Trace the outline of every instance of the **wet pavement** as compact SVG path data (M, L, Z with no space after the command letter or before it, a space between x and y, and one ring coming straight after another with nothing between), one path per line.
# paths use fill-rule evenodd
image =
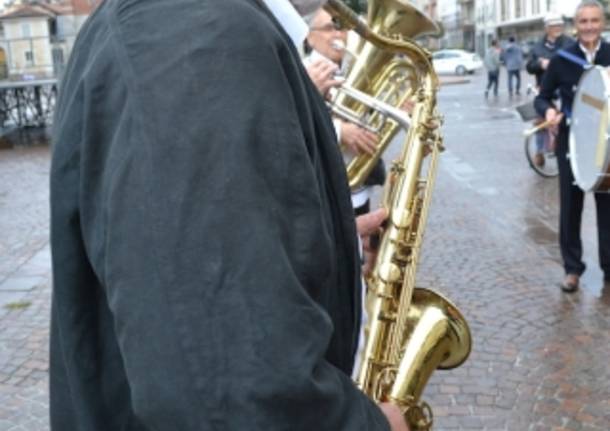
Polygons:
M425 394L436 414L436 430L610 430L610 288L602 289L602 274L598 266L594 207L592 197L588 195L583 222L583 238L588 269L583 278L583 289L572 295L562 293L557 286L563 275L557 242L558 220L558 180L539 178L527 164L520 135L524 126L512 107L526 101L526 97L509 101L505 89L497 100L483 98L484 77L480 76L464 86L445 86L440 92L440 107L445 116L444 134L447 150L442 156L419 271L420 284L434 287L455 301L470 323L474 344L470 359L460 369L435 372Z
M423 396L433 406L436 430L610 430L610 289L601 290L602 275L598 267L594 209L590 196L585 207L583 237L588 268L581 291L572 295L562 294L556 285L562 275L557 241L557 180L540 178L527 166L521 135L524 126L512 108L526 99L508 100L505 89L497 101L483 99L484 76L478 74L469 82L443 86L438 99L445 118L444 134L447 150L442 154L418 274L418 285L435 288L453 300L467 317L475 343L469 360L457 370L435 372ZM45 146L6 148L0 147L0 431L48 431L47 356L50 279L48 240L48 191L49 149ZM395 146L388 151L388 160L398 150Z
M40 431L48 429L48 397L47 392L48 366L48 333L50 290L50 259L48 246L49 226L48 191L49 161L49 147L42 144L39 132L31 132L26 134L14 133L9 135L9 139L0 139L0 431Z

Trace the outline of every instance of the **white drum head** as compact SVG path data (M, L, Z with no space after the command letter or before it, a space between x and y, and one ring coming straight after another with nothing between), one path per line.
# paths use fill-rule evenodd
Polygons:
M571 166L577 185L585 191L594 191L604 179L602 175L606 172L610 158L608 153L609 119L608 113L609 108L608 99L610 95L610 80L604 68L597 66L584 72L579 84L574 100L570 130L569 149Z

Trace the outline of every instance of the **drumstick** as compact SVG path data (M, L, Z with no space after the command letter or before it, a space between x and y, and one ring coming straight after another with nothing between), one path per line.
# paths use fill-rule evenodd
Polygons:
M532 128L533 129L526 130L523 132L525 137L528 137L536 133L541 130L546 128L552 124L552 122L550 121L544 121L538 125Z

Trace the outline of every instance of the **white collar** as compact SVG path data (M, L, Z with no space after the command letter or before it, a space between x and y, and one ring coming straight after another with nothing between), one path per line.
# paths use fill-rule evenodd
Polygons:
M601 44L601 38L598 42L597 46L595 48L592 52L587 50L582 43L579 42L579 46L582 51L585 55L588 62L592 64L593 64L597 53L599 51Z
M263 0L263 1L283 28L299 51L300 51L309 31L308 25L288 0Z

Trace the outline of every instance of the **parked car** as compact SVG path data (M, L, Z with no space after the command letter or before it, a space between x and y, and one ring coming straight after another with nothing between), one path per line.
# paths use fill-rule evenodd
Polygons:
M458 75L464 75L468 73L472 74L477 70L483 67L483 63L479 55L468 51L457 49L447 49L434 52L432 58L435 71L440 74L443 73L454 73Z

